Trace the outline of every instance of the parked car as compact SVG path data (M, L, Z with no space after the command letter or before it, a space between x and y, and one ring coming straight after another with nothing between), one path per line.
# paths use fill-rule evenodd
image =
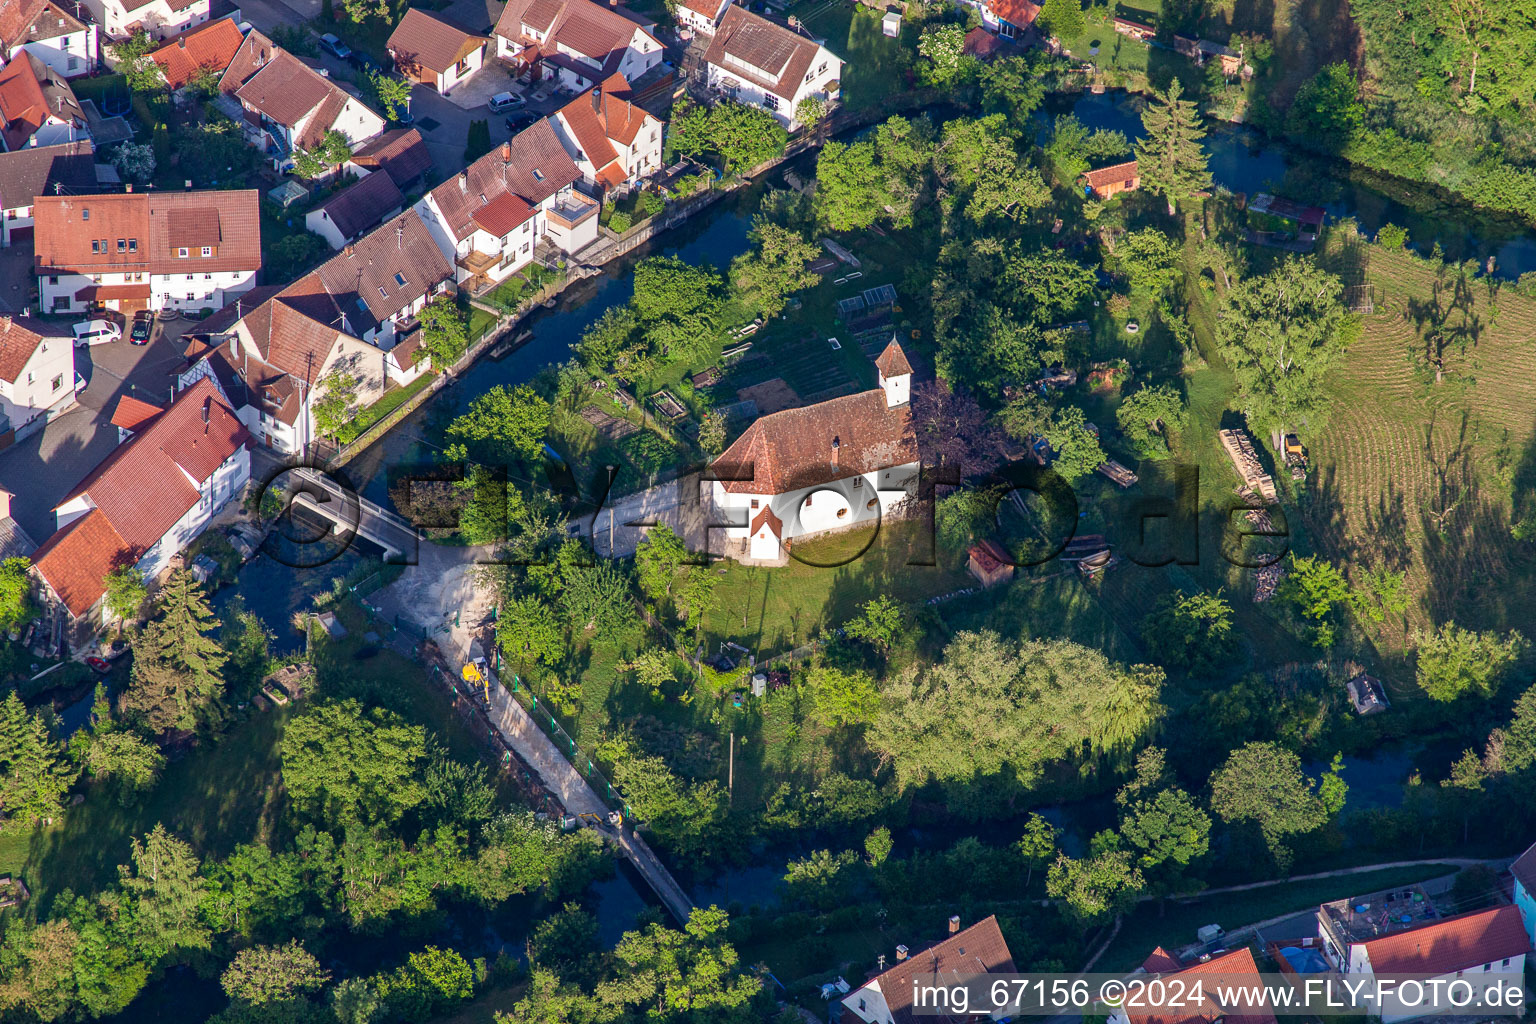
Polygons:
M520 109L526 105L526 101L522 96L509 92L500 92L491 97L488 103L490 111L499 113L506 111Z
M372 75L382 73L384 69L374 60L367 55L356 51L351 51L346 59L355 67L367 75Z
M321 47L339 59L348 60L351 56L353 51L334 34L326 33L321 36L319 42Z
M540 120L539 116L530 112L524 111L513 114L506 119L506 125L510 131L516 134L529 127Z
M76 347L109 343L121 337L122 331L121 327L111 321L103 319L93 319L93 320L77 323L73 327Z
M105 673L109 671L111 667L108 661L99 657L92 656L85 659L85 664L91 669L99 673Z
M150 339L153 324L152 315L146 311L136 314L130 332L130 342L134 345L146 345Z

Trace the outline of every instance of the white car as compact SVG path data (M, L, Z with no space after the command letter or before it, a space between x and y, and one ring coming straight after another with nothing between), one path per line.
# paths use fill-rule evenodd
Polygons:
M498 113L509 110L517 109L525 106L526 100L521 96L508 92L502 92L492 96L488 103L490 111Z
M96 319L75 324L73 328L76 347L110 343L121 337L122 328L110 320Z

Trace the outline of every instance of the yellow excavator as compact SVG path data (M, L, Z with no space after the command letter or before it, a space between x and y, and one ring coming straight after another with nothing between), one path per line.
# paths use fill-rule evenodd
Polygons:
M461 672L461 676L464 681L472 686L478 685L481 689L488 705L490 701L488 677L483 673L475 663L471 662L463 665Z

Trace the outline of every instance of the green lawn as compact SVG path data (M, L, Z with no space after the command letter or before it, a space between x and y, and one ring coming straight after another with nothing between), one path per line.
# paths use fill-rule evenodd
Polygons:
M430 385L436 374L428 371L407 385L390 389L375 402L363 409L344 426L337 437L341 444L346 444L360 436L373 425Z
M1451 865L1428 865L1417 867L1390 869L1301 882L1282 882L1262 888L1169 904L1162 910L1156 901L1145 902L1124 917L1121 930L1095 969L1116 972L1129 970L1140 964L1158 944L1170 950L1195 941L1196 929L1212 922L1231 930L1282 915L1315 909L1320 903L1441 877L1457 870Z
M907 80L915 56L919 29L906 23L899 38L885 37L881 27L883 12L838 0L801 0L789 7L787 13L800 18L813 35L826 40L826 46L846 62L840 97L849 108L864 109L882 104Z

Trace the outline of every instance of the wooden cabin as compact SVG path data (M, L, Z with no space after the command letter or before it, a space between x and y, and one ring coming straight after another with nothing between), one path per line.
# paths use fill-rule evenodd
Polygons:
M1085 188L1085 193L1097 199L1104 200L1122 192L1133 190L1139 187L1140 181L1137 171L1137 162L1135 160L1087 172L1080 176L1079 183Z

